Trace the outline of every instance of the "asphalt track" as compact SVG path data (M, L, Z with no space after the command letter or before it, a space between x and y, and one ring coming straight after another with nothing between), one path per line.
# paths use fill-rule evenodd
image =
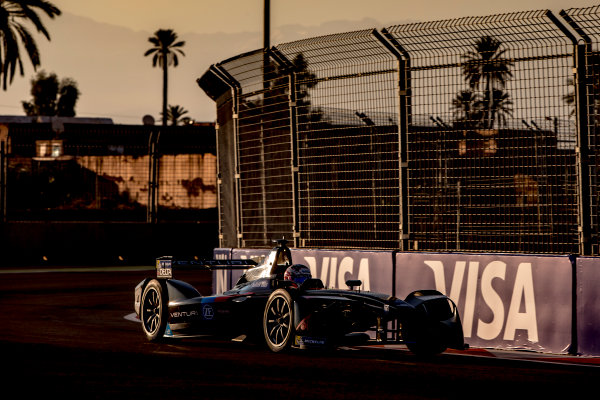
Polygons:
M427 359L420 359L399 347L344 349L327 354L317 354L298 351L285 354L272 354L259 345L202 339L189 339L159 344L146 343L138 324L129 317L133 310L133 288L139 281L154 272L142 269L112 268L102 270L82 268L0 270L0 375L4 394L14 393L17 398L140 399L209 399L294 398L335 399L508 398L558 398L598 391L600 372L596 359L558 356L550 357L517 352L493 352L482 349L472 349L467 352L449 352ZM200 291L208 292L210 274L195 273Z

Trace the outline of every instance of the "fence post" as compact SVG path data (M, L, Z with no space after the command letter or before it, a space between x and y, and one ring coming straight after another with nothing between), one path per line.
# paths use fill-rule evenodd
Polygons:
M296 97L296 75L292 64L283 53L273 46L270 50L273 60L286 70L288 74L288 95L290 122L291 158L292 190L292 225L293 247L301 247L301 234L299 224L299 166L298 143L298 125Z
M580 255L591 255L592 251L591 234L591 211L589 157L589 123L590 107L593 107L586 93L588 84L588 70L586 54L591 54L592 48L591 39L563 9L559 14L583 39L584 43L580 43L575 36L555 18L549 10L548 15L573 43L574 48L575 80L575 96L577 128L577 146L576 150L578 201L578 217L579 251Z
M6 222L7 213L6 206L7 178L7 150L6 141L0 139L0 223Z
M159 173L159 164L158 143L161 131L159 130L155 132L151 130L149 141L149 176L148 183L149 191L148 195L147 218L147 223L156 224L158 220L157 211L157 194L159 182L158 183Z
M239 135L239 105L241 89L239 82L224 68L221 67L221 63L211 66L211 71L221 79L226 85L230 87L232 94L232 112L233 134L234 173L233 177L234 185L233 201L235 208L235 226L237 247L244 247L243 231L243 227L241 219L241 211L240 174L238 145Z
M382 29L383 38L378 31L374 30L374 34L398 60L398 142L399 146L398 150L399 164L400 214L399 229L399 246L401 251L405 251L409 250L410 228L408 206L409 202L408 189L408 128L411 123L411 95L410 72L410 55L392 35L386 29Z
M591 242L590 238L591 230L591 215L589 161L589 139L588 135L589 129L589 100L586 94L587 80L587 71L586 55L589 44L577 45L576 58L576 71L577 125L577 140L578 144L577 161L579 196L579 226L578 228L580 240L580 255L591 255Z

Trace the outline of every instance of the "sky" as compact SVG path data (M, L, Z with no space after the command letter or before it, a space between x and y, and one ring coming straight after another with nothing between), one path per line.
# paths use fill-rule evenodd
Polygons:
M42 55L42 70L75 79L82 94L76 108L78 117L108 117L121 124L140 124L144 115L151 114L158 122L161 105L162 76L158 68L152 68L150 58L142 55L151 46L147 39L158 29L173 29L186 44L179 67L170 69L169 103L180 105L188 111L187 116L199 121L215 121L215 105L194 82L209 66L235 55L263 47L263 0L103 0L51 0L64 14L55 19L42 18L51 36L50 43L40 34L34 35ZM271 45L304 38L368 28L380 28L398 24L546 9L558 12L562 9L587 7L599 4L600 0L507 0L499 1L477 0L271 0ZM29 60L25 59L25 76L17 76L7 91L0 91L0 115L24 115L21 102L29 99L30 80L35 74Z
M271 17L273 26L295 24L316 25L333 20L361 20L366 17L378 20L386 26L400 20L426 21L471 16L487 15L525 10L570 8L596 5L599 1L555 0L505 0L499 1L479 0L283 0L271 0ZM105 0L101 1L81 0L53 0L60 8L77 15L87 16L101 22L106 22L138 30L152 31L158 26L170 26L177 31L203 33L261 31L263 20L264 0L169 0ZM233 23L226 26L228 19Z

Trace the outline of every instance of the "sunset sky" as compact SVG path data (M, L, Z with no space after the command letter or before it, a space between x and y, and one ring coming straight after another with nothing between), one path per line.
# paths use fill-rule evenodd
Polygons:
M386 25L393 24L400 20L425 21L470 16L495 14L522 10L557 9L592 6L598 4L598 0L593 1L571 0L504 0L500 1L480 0L306 0L299 1L288 0L270 0L273 26L293 24L316 25L333 20L360 20L367 17L375 19ZM182 32L212 33L221 31L238 32L262 30L263 6L265 0L170 0L105 0L101 1L55 0L55 4L65 11L97 20L139 30L153 31L157 26L171 25L176 31ZM231 21L231 25L226 25L225 21Z
M202 121L213 121L215 117L214 103L196 86L195 81L210 65L237 54L262 47L263 0L105 0L101 1L77 0L51 0L64 14L54 20L43 18L51 37L50 43L40 35L35 36L41 52L42 70L75 79L82 94L76 108L78 117L111 117L116 123L140 124L144 114L152 114L158 121L161 104L161 74L142 53L151 46L147 40L158 28L172 28L186 44L179 68L170 70L169 103L180 105L189 111L188 117ZM318 35L370 28L380 28L397 24L542 9L559 10L597 5L600 0L506 0L500 1L478 0L302 0L271 0L272 45ZM29 100L30 80L35 74L29 60L24 59L25 77L17 76L7 91L0 91L0 115L24 115L20 101Z

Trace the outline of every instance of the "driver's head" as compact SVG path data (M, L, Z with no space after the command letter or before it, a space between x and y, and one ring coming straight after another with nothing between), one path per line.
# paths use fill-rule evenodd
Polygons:
M284 280L289 281L294 281L297 285L301 285L305 280L312 278L312 276L309 268L304 265L300 264L294 264L286 269L284 276Z

